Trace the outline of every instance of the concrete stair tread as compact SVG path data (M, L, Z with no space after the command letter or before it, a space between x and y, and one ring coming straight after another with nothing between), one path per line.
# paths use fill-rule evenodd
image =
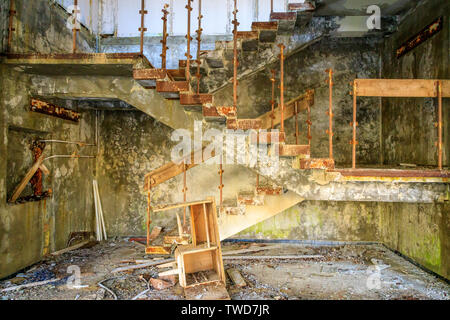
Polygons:
M253 22L252 25L252 29L253 31L266 30L278 30L278 22L276 21L267 21L265 22Z
M160 80L164 80L166 81L170 80L170 76L168 75L167 71L163 69L148 68L146 69L134 69L133 72L133 78L140 84L145 88L156 88L156 81Z
M257 131L255 135L254 133L250 135L250 143L255 144L255 143L264 144L280 143L285 141L286 135L284 132L276 132L266 131L260 132L262 131Z
M252 206L263 206L264 204L264 195L260 194L258 194L254 191L250 191L252 192L239 192L237 196L237 202L239 205Z
M270 19L273 20L283 20L296 21L297 17L297 13L295 12L272 12L270 16Z
M199 94L182 92L180 95L180 103L181 105L192 106L202 106L205 104L212 104L213 102L213 95L211 94L205 94L203 93Z
M288 6L288 10L293 11L314 11L316 8L315 3L311 1L304 1L306 2L294 3L289 3Z
M207 121L210 120L214 121L219 120L226 121L227 119L231 119L236 118L237 112L237 111L236 107L230 106L214 106L209 104L205 104L204 106L203 104L203 116Z
M260 185L256 187L256 193L262 195L281 195L283 191L283 188L281 187L276 187L269 185Z
M258 129L262 129L262 120L260 119L227 119L227 129L232 129L237 130L241 129L242 130L248 130L253 129L257 130Z
M300 159L300 169L306 170L307 169L334 169L335 167L335 163L333 159L327 158L311 158L307 159Z
M238 39L247 39L245 40L254 39L258 39L259 35L258 31L238 31L237 36Z
M310 153L310 146L308 145L294 145L280 144L279 147L279 156L288 157L293 157L301 155L309 155Z
M190 85L188 81L156 81L156 88L157 92L164 96L167 99L176 99L176 100L180 99L180 94L183 92L190 92L191 90Z

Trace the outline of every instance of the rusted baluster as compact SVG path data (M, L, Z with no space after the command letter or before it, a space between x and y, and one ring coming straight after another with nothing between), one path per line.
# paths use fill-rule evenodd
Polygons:
M197 71L196 75L197 81L197 94L200 94L200 87L201 75L200 71L201 63L200 57L201 53L201 37L203 29L202 28L201 22L203 17L202 12L202 0L198 0L199 2L198 11L199 9L198 18L198 23L197 38L196 38L198 46L197 47L197 61L196 59L197 67Z
M232 22L234 26L233 35L233 55L234 53L233 60L233 107L237 109L237 87L238 83L237 76L238 68L237 37L238 27L240 24L237 19L237 13L239 12L237 8L237 0L234 0L234 12L233 10L234 19Z
M187 52L185 55L187 59L186 68L186 79L189 83L190 79L190 64L192 57L190 53L191 53L191 42L193 39L191 36L190 30L191 26L191 13L192 9L191 2L193 2L193 0L187 0L187 4L185 8L187 9L188 18L187 21L187 33L186 37L187 41Z
M14 26L13 28L14 18L15 14L16 16L15 4L15 0L10 0L9 20L8 35L7 52L11 52L12 40L13 33L15 30Z
M220 205L224 204L223 203L223 190L224 186L223 181L223 172L224 174L223 165L223 157L222 155L221 161L219 166L219 170L218 172L220 179L220 183L218 189L219 187L220 195Z
M162 8L163 16L162 18L163 22L163 36L161 41L162 47L162 54L160 55L162 59L162 69L166 69L167 53L168 48L167 45L168 32L167 31L167 17L169 13L168 8L169 8L169 4L165 4L163 10Z
M284 102L284 52L285 46L281 42L278 46L280 47L280 92L281 120L280 119L281 123L280 133L284 133L284 107L285 109Z
M294 105L295 111L295 131L296 145L300 144L299 143L299 133L298 116L298 101L295 101Z
M275 70L271 70L272 76L270 80L271 80L272 84L272 94L271 107L272 111L271 116L271 128L273 131L274 127L275 113L274 114L275 104L275 92L276 72Z
M184 203L188 202L187 201L187 189L188 191L187 184L187 172L186 174L187 168L185 162L183 162L183 184L184 186L182 192L183 190L184 196ZM186 207L184 207L183 210L183 228L187 227L186 226Z
M334 136L333 129L333 119L332 102L333 82L332 75L333 77L333 70L331 69L327 69L326 72L327 72L329 77L327 81L329 85L329 111L328 109L327 114L329 117L329 128L326 132L329 136L329 158L333 160L333 134Z
M273 4L273 0L271 0L271 13L273 13L273 8L274 8Z
M358 125L357 120L356 122L357 114L357 86L356 79L353 83L353 120L351 124L353 128L353 137L351 142L352 146L352 168L355 169L356 167L356 146L358 142L357 143L356 136L356 129Z
M150 233L151 215L151 177L148 177L147 180L147 247L150 246Z
M443 161L443 140L442 131L443 127L442 102L442 81L438 80L436 85L437 85L438 107L438 121L437 125L438 129L438 140L437 144L438 150L438 169L442 171Z
M78 0L74 0L74 10L72 11L73 15L73 27L72 31L73 35L73 53L76 53L77 51L77 33L79 30L77 27L78 13L80 13L80 11L78 7Z
M307 118L306 122L308 126L307 134L308 144L310 148L311 146L311 142L312 138L311 131L312 122L311 117L311 109L310 104L308 104L307 109Z
M149 12L145 10L145 0L141 0L141 9L139 12L141 15L141 27L139 28L140 34L140 54L143 55L144 51L144 34L147 30L147 28L145 28L145 15Z

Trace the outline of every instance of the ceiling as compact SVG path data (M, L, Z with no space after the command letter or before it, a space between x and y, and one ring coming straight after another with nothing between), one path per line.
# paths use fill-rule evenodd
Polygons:
M367 8L371 5L377 5L380 7L382 16L387 16L398 15L416 6L418 2L417 0L315 0L316 5L315 16L356 16L367 15Z

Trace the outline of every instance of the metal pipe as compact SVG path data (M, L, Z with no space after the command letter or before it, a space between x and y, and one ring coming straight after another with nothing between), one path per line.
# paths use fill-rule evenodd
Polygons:
M190 64L192 57L190 53L190 50L191 42L193 39L191 36L190 32L191 22L191 11L193 10L191 4L192 0L187 0L187 4L185 8L187 9L188 18L187 19L187 33L186 37L187 41L187 52L185 55L187 59L186 68L186 72L185 70L186 75L186 79L189 83L190 79Z
M202 32L203 30L201 26L201 22L203 17L202 12L202 2L203 1L199 0L198 11L199 9L198 16L198 23L197 38L196 38L198 46L197 47L197 61L196 59L197 67L197 71L196 75L197 79L197 94L200 94L200 87L201 75L200 70L201 62L200 58L201 48L201 38Z
M353 138L351 143L352 145L352 168L355 169L356 167L356 143L357 145L356 136L356 129L357 125L358 125L356 120L357 106L357 86L356 79L353 83L353 120L352 124L353 130Z
M299 143L299 133L298 116L298 101L295 101L295 105L294 103L295 109L295 131L296 145L300 144Z
M78 0L74 0L74 10L72 11L73 15L73 27L72 31L73 35L73 53L76 53L77 49L77 42L76 44L77 38L77 33L79 29L77 29L77 20L79 11L78 6Z
M223 155L221 158L221 162L220 162L218 174L219 174L220 181L219 188L218 186L220 193L220 205L224 204L223 203L223 187L224 189L223 180L223 172L224 174L223 166Z
M187 189L188 191L187 184L187 175L186 170L187 170L185 162L183 162L183 180L184 188L183 186L184 199L184 203L188 202L187 201ZM183 226L185 229L186 223L186 207L183 207Z
M443 138L442 133L443 125L442 104L442 81L440 80L438 82L437 80L437 85L438 107L438 169L442 171L443 161Z
M147 247L150 246L150 233L151 215L151 187L150 178L148 178L147 183Z
M163 16L162 18L163 22L163 37L161 41L162 47L162 52L161 56L162 60L162 64L161 68L166 70L167 52L168 49L167 44L168 33L167 30L167 17L169 13L170 12L166 10L169 8L169 4L165 4L163 10L162 8Z
M13 27L14 19L15 14L16 16L15 5L15 0L10 0L9 20L8 35L7 52L11 52L12 39L13 31L15 31L15 28Z
M54 143L69 144L73 144L83 146L96 146L96 144L90 144L82 142L76 142L60 140L39 140L39 142L50 143ZM97 136L96 139L98 138Z
M280 130L283 134L284 132L284 107L285 109L284 102L284 52L285 46L281 42L278 46L280 47L280 96L281 116L281 126Z
M271 70L272 76L270 80L271 80L272 84L272 94L271 107L272 111L271 118L271 128L273 131L274 127L274 122L275 116L274 112L275 106L275 86L276 78L275 80L276 72L275 70Z
M237 101L238 97L237 95L237 91L238 79L237 81L238 73L237 42L237 37L238 27L240 24L237 19L237 13L239 12L237 8L237 0L234 0L234 12L233 10L234 19L232 22L233 26L234 24L233 35L233 107L237 109Z
M333 71L331 68L325 71L327 72L329 77L327 81L328 81L329 87L329 109L327 113L329 117L329 130L328 128L327 133L329 136L329 158L333 160L333 120L332 101L333 85L333 81L332 77L333 75Z
M274 9L273 11L274 5L273 4L273 0L271 0L271 13L273 13Z
M141 16L141 27L139 28L140 34L140 54L143 55L144 51L144 34L147 30L147 28L145 28L145 15L149 12L145 10L145 0L141 0L141 9L139 12Z

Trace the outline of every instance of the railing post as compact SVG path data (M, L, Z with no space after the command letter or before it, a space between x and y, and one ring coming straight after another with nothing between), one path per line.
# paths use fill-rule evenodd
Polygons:
M143 55L144 51L144 34L147 30L147 28L145 28L145 15L149 12L145 10L145 0L141 0L141 9L139 12L141 15L141 27L139 28L140 34L140 54Z
M202 12L202 0L197 0L199 1L198 8L199 12L198 13L198 23L197 38L196 38L198 46L197 47L197 61L196 59L197 67L197 71L196 75L197 81L197 94L200 94L200 87L201 75L200 71L201 63L200 57L201 53L201 38L202 32L203 30L201 26L201 22L203 17Z
M224 204L223 203L223 190L224 186L223 181L223 172L224 174L223 165L223 156L221 156L220 164L219 167L219 171L218 171L220 183L218 188L220 193L220 205Z
M273 4L273 0L271 0L271 11L269 12L273 13L274 9L273 11L274 5Z
M438 169L442 171L443 163L443 145L442 132L443 126L442 105L442 81L438 80L436 85L437 85L438 108L438 121L437 125L438 129L438 140L437 144L438 150Z
M285 109L284 102L284 52L285 46L281 42L278 46L280 47L280 99L281 119L281 125L280 132L284 134L284 107Z
M234 19L232 22L233 26L234 24L233 35L233 66L233 107L237 109L237 87L238 83L237 76L238 67L237 48L237 37L238 27L240 24L237 19L237 15L238 11L237 6L237 0L234 0L234 12L233 10Z
M356 129L358 125L357 120L356 122L357 114L357 84L356 80L354 80L353 85L353 120L351 124L353 128L353 137L351 142L352 146L352 168L355 169L356 167L356 146L358 142L357 143L356 136Z
M192 57L190 53L191 53L191 42L193 39L191 36L190 30L191 26L191 13L192 9L191 2L193 2L193 0L187 0L187 4L185 8L187 9L187 33L186 37L187 41L187 52L185 55L187 59L186 68L186 79L189 83L190 79L190 64Z
M311 146L311 142L312 138L311 131L312 124L311 115L311 108L310 104L308 104L307 109L307 118L306 122L308 126L307 134L308 144L310 148Z
M73 37L73 53L76 53L77 51L77 42L76 44L77 38L77 33L79 30L77 27L78 13L80 13L80 11L78 8L78 0L74 0L74 10L72 11L73 15L73 27L72 31Z
M167 31L167 17L169 13L170 12L166 10L169 8L169 4L165 4L163 10L162 8L163 15L162 19L163 21L163 36L161 41L162 47L162 54L160 55L162 59L162 69L166 69L167 53L168 48L167 45L168 32Z
M298 116L298 101L296 101L295 100L294 105L295 111L294 109L295 115L295 131L296 145L299 145L299 133Z
M329 128L326 133L329 135L329 158L333 160L333 134L334 136L333 129L333 114L332 105L333 85L333 69L329 69L325 71L327 72L329 77L327 81L329 85L329 111L328 109L327 114L329 117Z
M276 72L275 70L271 70L272 76L270 80L271 80L272 84L272 93L271 108L272 112L271 117L271 128L273 131L274 127L274 122L275 116L274 112L275 106L275 92Z
M151 215L151 177L148 177L147 180L147 247L150 246L150 233Z
M11 52L12 40L13 31L15 31L15 28L13 27L14 19L15 14L16 16L15 4L15 0L10 0L9 20L8 35L7 52Z

